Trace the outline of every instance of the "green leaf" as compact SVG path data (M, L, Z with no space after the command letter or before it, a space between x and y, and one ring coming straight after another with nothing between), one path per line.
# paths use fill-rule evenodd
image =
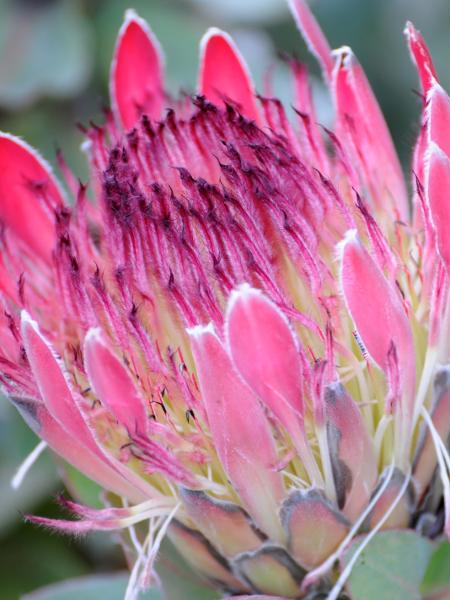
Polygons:
M74 499L88 506L100 509L104 507L101 498L102 488L96 483L91 480L81 473L74 467L68 463L63 462L63 478L68 490Z
M162 45L166 61L166 86L171 93L178 94L181 88L195 89L198 65L198 43L205 30L212 23L204 18L202 14L187 9L185 3L175 2L169 2L165 0L133 0L132 7L149 23ZM100 3L95 15L95 20L97 27L98 49L101 66L99 74L103 79L108 76L113 48L117 33L123 18L124 9L128 6L121 0L111 0Z
M156 569L161 580L164 593L165 600L218 600L222 596L209 587L196 576L180 556L171 542L167 538L163 543L160 551Z
M24 594L52 583L65 580L88 575L91 568L88 562L81 553L82 545L86 546L88 540L84 540L77 543L70 543L61 536L51 535L42 528L38 528L26 523L10 531L8 537L2 537L0 553L1 557L0 565L1 599L18 599ZM38 506L38 512L44 515L51 506Z
M0 395L0 532L3 536L7 530L21 522L22 518L20 512L32 512L37 505L56 491L58 483L57 471L50 452L46 451L42 454L27 474L19 489L13 490L10 483L17 469L22 462L40 441L24 422L17 412L4 397Z
M421 600L420 586L435 545L425 538L412 531L387 531L380 533L373 538L358 558L348 580L348 590L353 600L378 600L382 597L385 600ZM356 539L345 555L343 561L344 568L366 536L362 536Z
M22 600L98 600L105 597L109 600L123 600L129 577L129 573L119 574L83 577L73 579L57 584L48 586L35 591L22 597ZM162 600L161 592L157 589L151 589L146 592L139 595L139 600Z
M0 26L0 54L4 57L8 56L8 60L2 60L0 67L0 104L10 109L26 106L38 97L45 96L67 97L79 92L86 85L91 69L91 56L92 42L90 28L75 2L64 1L47 3L38 10L19 2L9 3L8 9L3 11Z
M439 594L439 599L450 598L450 542L445 541L440 544L431 557L420 588L422 594L426 596L442 592L446 592L445 596Z

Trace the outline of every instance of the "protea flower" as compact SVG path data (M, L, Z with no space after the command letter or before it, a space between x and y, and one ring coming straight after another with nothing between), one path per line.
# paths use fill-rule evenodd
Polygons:
M422 531L450 532L449 456L445 443L450 432L449 295L450 243L450 100L441 86L421 34L409 23L405 32L422 87L423 113L413 168L413 209L388 129L362 69L348 46L332 52L303 0L291 0L292 13L319 62L336 108L334 132L317 125L304 66L290 59L297 99L292 123L278 99L256 96L244 62L229 35L212 28L202 40L198 95L175 100L165 97L162 54L152 31L134 12L128 12L117 42L111 72L111 110L103 126L91 125L85 132L92 177L89 187L78 184L60 156L60 164L74 202L69 201L44 160L23 142L5 133L0 136L0 213L3 224L0 285L2 290L1 379L4 391L38 435L54 451L114 495L111 505L99 511L66 500L77 520L57 521L36 517L34 521L74 533L125 528L144 521L147 538L136 543L138 554L131 591L147 582L162 537L167 534L193 569L224 593L299 598L319 585L336 599L352 566L339 570L337 561L356 534L367 532L363 546L382 528L409 528L422 522ZM442 497L446 507L444 525L438 520Z

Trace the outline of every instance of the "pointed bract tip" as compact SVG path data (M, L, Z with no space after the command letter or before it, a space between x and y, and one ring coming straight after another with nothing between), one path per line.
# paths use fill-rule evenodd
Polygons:
M216 27L209 27L203 35L200 42L200 49L203 50L205 46L206 46L210 39L216 36L225 38L227 42L236 47L235 43L231 36L227 32Z
M346 68L355 61L356 61L356 57L352 49L348 45L344 45L334 49L333 49L331 53L336 62L342 64Z
M356 228L347 230L342 239L336 244L334 258L337 263L342 265L345 250L349 244L359 247L358 246L362 245Z
M418 43L420 44L424 42L423 37L420 31L414 25L411 21L407 20L404 28L403 32L407 39L408 43Z
M253 287L247 283L242 283L232 290L229 296L227 306L227 314L229 314L235 304L239 300L246 300L256 297L254 296L265 297L261 290Z
M162 46L159 41L148 22L144 18L139 15L135 9L130 8L125 11L122 25L118 33L116 44L116 49L129 26L134 23L142 29L148 37L158 52L158 57L163 67L165 58Z
M104 342L103 333L100 327L91 327L88 331L85 336L84 343L84 345L88 344L92 342L99 342L103 343Z
M30 154L47 173L52 182L55 186L62 199L65 201L67 200L66 192L54 175L53 167L51 165L40 153L37 149L32 146L20 137L0 130L0 140L6 140L15 144Z
M159 41L156 37L151 28L149 24L144 18L139 15L135 9L130 8L125 11L122 25L119 31L118 40L121 36L126 30L130 24L135 23L149 36L157 48L160 54L160 58L163 62L164 58L164 54L161 46Z
M265 295L263 291L250 285L249 283L245 282L236 287L230 294L227 305L225 321L228 323L232 312L237 302L251 302L252 300L261 299L264 303L272 308L291 329L290 324L286 316L272 300ZM294 334L295 341L297 342L296 336Z
M414 25L411 21L407 20L405 24L405 26L403 32L408 38L410 38L416 35L417 30L416 30Z
M430 162L431 157L436 156L442 161L450 161L450 157L446 153L435 141L429 140L428 147L426 152L425 161L426 164Z
M262 293L259 289L255 288L248 283L246 282L240 284L233 290L232 294L238 292L245 294L246 293Z
M201 38L199 46L200 52L200 67L199 78L202 78L202 67L209 43L215 38L220 38L224 40L234 53L245 71L247 77L251 80L251 77L243 57L239 49L231 35L227 32L216 27L209 27ZM202 82L199 80L199 89Z
M221 105L226 97L238 104L244 116L257 122L261 120L255 97L254 86L251 75L245 60L231 36L227 33L217 28L211 28L206 31L200 43L200 60L198 80L198 89L200 93L216 104Z
M29 323L35 323L30 315L26 309L22 309L20 313L21 324L22 323L26 322Z
M55 227L53 212L60 207L68 205L65 193L55 176L49 163L32 147L19 138L7 133L0 132L0 221L25 243L27 248L32 255L44 260L48 264L52 264L52 254L56 241ZM42 201L37 192L44 185L46 200ZM39 183L37 189L35 183Z
M197 339L201 337L206 334L209 334L218 337L212 322L211 322L206 325L197 325L186 329L187 334L192 338Z
M25 309L22 309L20 315L20 327L23 338L24 336L25 338L26 330L29 326L40 336L42 337L38 323L31 316Z
M89 157L91 155L93 144L91 140L87 139L80 144L80 148L81 152L85 154Z
M356 228L354 228L346 231L343 241L345 243L359 243L359 239L358 232Z
M336 251L338 256L340 256L342 252L348 244L361 244L359 237L357 229L351 229L347 230L342 240L336 244Z
M329 84L332 78L333 62L331 51L328 41L305 0L287 0L294 19L301 33L310 52L315 56L319 63L323 72L324 78Z
M124 23L128 23L131 21L143 21L143 20L138 14L135 9L131 8L129 8L125 10L124 17Z
M162 113L164 98L164 56L162 48L157 38L148 23L133 10L126 10L124 20L117 37L110 72L110 82L109 86L112 110L119 123L126 129L131 129L137 121L141 113L146 112L151 118L159 119Z
M416 29L410 21L407 21L404 31L413 63L415 63L424 94L428 94L429 88L433 81L433 79L438 79L438 75L435 69L429 49L420 31Z

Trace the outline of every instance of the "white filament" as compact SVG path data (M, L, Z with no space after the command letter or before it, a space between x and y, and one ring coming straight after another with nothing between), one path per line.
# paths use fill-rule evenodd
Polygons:
M138 538L135 527L132 524L128 529L130 536L131 541L137 553L137 557L138 556L140 560L144 555L144 549ZM127 499L123 498L122 499L125 508L129 508L129 504Z
M317 428L317 433L316 433L319 446L320 454L324 476L325 491L327 496L331 501L336 502L336 491L331 462L331 455L328 442L327 433L325 427L321 426Z
M375 453L378 463L380 462L382 449L382 443L387 429L389 425L392 421L392 415L383 415L377 427L374 438L374 449Z
M341 543L335 552L330 555L325 561L306 576L303 582L302 586L305 590L308 586L308 585L324 575L331 569L336 560L338 560L350 542L356 534L362 524L371 512L381 496L387 488L394 473L394 463L392 462L390 466L385 479L379 489L369 503L366 508L361 514L355 522L347 535Z
M428 412L425 408L422 408L422 414L429 428L435 446L441 480L443 485L445 510L447 517L450 510L450 481L447 469L450 470L450 458L439 434L436 429L432 420Z
M25 459L18 468L10 484L13 489L16 490L20 487L29 471L45 449L47 448L47 444L45 441L41 441L32 451Z
M433 442L439 447L435 449L438 453L438 448L440 449L441 455L444 460L448 470L450 471L450 456L448 450L441 437L436 429L434 424L427 410L424 407L421 412L424 417L432 434ZM438 461L439 463L439 456Z
M129 527L145 520L159 517L163 517L167 515L169 511L167 507L158 507L150 510L144 511L136 515L131 516L120 519L120 524L122 528Z
M399 492L391 504L389 508L377 524L364 539L341 574L336 583L327 597L327 600L337 600L340 593L356 562L363 551L388 519L405 493L411 479L411 472L410 470L405 479Z
M178 503L167 517L166 519L159 529L150 550L148 558L148 563L152 566L168 528L176 513L179 509L182 503Z
M149 524L149 532L143 545L139 545L138 557L133 567L128 583L124 598L124 600L137 600L140 591L147 587L146 577L153 568L153 564L159 550L160 546L170 524L182 504L178 503L167 516L164 522L162 518L154 519L150 519ZM158 528L156 536L154 534Z
M427 393L435 370L436 363L438 356L438 349L435 347L428 347L426 354L421 377L415 401L413 419L413 427L415 427L421 410L424 405Z
M139 592L140 591L137 582L140 570L144 560L145 560L145 551L149 543L151 532L149 532L142 547L142 552L140 552L131 572L124 598L124 600L137 600Z

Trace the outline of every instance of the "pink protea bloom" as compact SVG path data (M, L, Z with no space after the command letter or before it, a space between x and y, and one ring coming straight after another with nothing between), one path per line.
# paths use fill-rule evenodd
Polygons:
M405 31L423 90L423 117L413 165L413 206L410 212L405 183L388 129L362 69L349 47L332 52L303 0L291 0L292 13L323 70L335 108L335 127L332 132L317 125L304 65L291 61L298 121L292 124L277 98L257 97L243 59L228 34L212 28L202 40L198 96L173 101L165 96L162 51L146 22L128 11L117 41L111 72L111 105L105 124L87 128L85 150L92 169L90 187L78 184L60 156L60 165L74 201L69 202L46 162L23 142L6 133L0 135L0 216L2 221L0 363L2 388L37 434L53 450L113 495L112 505L99 511L65 500L78 519L60 522L34 516L34 521L74 533L125 528L140 522L150 523L134 571L135 590L147 582L162 537L166 532L192 567L217 588L238 594L265 594L294 599L321 580L336 599L349 570L337 577L331 569L355 534L368 531L364 544L381 528L408 528L444 495L445 533L450 534L449 456L445 443L450 432L449 297L450 241L450 99L440 85L422 35L409 23ZM436 486L436 469L443 484Z

